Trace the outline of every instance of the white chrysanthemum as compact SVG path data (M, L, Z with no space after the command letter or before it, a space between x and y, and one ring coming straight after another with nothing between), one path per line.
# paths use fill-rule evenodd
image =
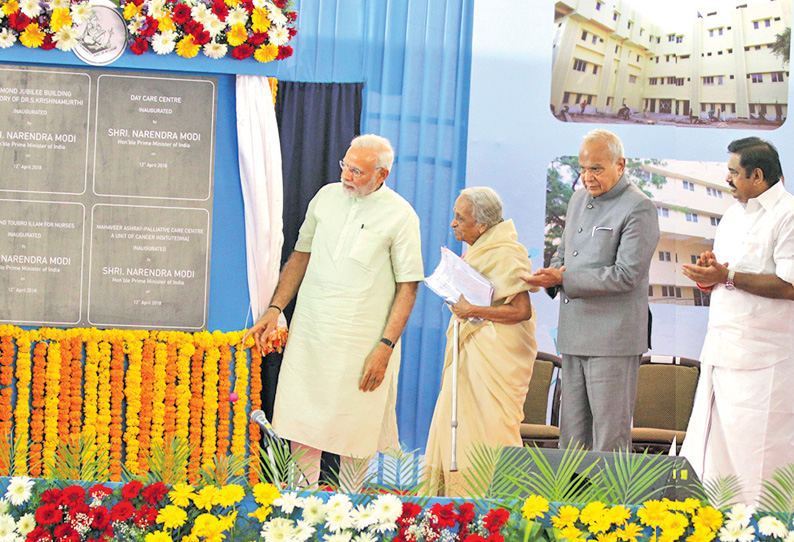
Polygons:
M381 495L374 501L373 506L375 515L381 524L387 524L395 523L402 513L402 502L396 495Z
M253 0L253 3L254 7L262 9L263 7L264 9L268 1L264 0Z
M240 24L244 25L248 22L249 18L247 11L243 8L239 7L234 8L230 9L226 19L226 23L231 27L235 24Z
M155 33L152 39L152 49L158 54L169 54L174 50L176 42L176 34L172 30L159 33Z
M192 18L202 24L206 24L210 17L214 16L214 14L208 6L203 4L198 4L191 9L191 14Z
M756 540L754 529L749 525L744 527L739 524L735 524L731 527L726 523L719 532L719 538L721 542L755 542Z
M794 530L790 531L789 530L783 541L784 542L794 542Z
M353 519L351 515L351 511L345 509L341 507L329 507L326 515L325 522L326 528L333 532L337 533L343 530L353 527Z
M78 25L86 21L90 15L92 10L87 1L71 4L70 13L71 11L71 17L74 24Z
M77 43L78 32L76 28L72 27L63 27L54 34L54 38L56 46L59 50L68 51L72 50Z
M17 533L16 532L16 524L14 518L10 514L4 513L6 514L0 514L0 540L3 540L15 537Z
M127 27L130 34L133 35L137 34L143 29L145 22L145 18L140 16L133 16L129 21Z
M152 17L157 18L161 18L165 13L165 0L147 0L146 3L149 7L149 13Z
M206 30L213 39L227 28L227 24L221 20L217 15L211 13L211 16L203 23Z
M9 503L15 506L20 506L30 499L34 482L32 479L26 476L22 476L12 478L8 486L5 496Z
M352 533L348 531L343 531L345 532L335 533L331 534L324 537L324 542L351 542Z
M20 517L16 524L17 530L21 536L25 537L29 533L34 530L36 526L35 517L33 513L28 513Z
M292 539L296 542L305 542L314 535L315 531L316 531L315 527L305 520L302 520L297 522L293 532Z
M374 529L377 533L383 534L388 532L397 530L397 525L395 522L379 523Z
M289 492L283 494L273 501L273 505L279 507L285 514L291 514L295 508L301 508L303 504L303 499L299 497L296 492Z
M268 521L263 526L261 534L264 538L266 542L290 542L294 532L294 526L292 520L285 518L275 518Z
M785 525L777 518L773 516L763 516L757 523L759 532L763 535L768 536L772 536L778 538L782 538L786 536L788 531Z
M20 3L20 8L23 13L30 18L34 18L38 16L41 12L42 8L38 0L22 0Z
M351 511L353 506L349 496L343 493L336 493L329 498L327 502L328 509L339 509L345 511L346 513Z
M52 10L57 9L69 9L70 7L70 1L68 0L50 0L50 6Z
M227 44L222 44L212 41L204 45L203 50L204 54L209 57L214 59L218 59L223 57L227 54L228 48Z
M744 504L740 503L734 505L728 513L725 525L730 530L736 530L735 527L739 527L743 528L749 525L755 510L752 506L748 506Z
M303 508L303 519L312 525L316 525L323 522L325 518L327 507L319 497L315 496L309 496L304 499Z
M377 537L373 534L369 532L364 532L353 538L352 542L377 542Z
M287 25L288 21L282 10L270 2L266 2L266 7L268 11L268 17L272 23L276 25L283 26Z
M370 505L362 505L353 510L352 517L356 530L364 530L378 522L378 520L374 513L374 508Z
M272 28L268 31L268 35L269 41L272 45L280 46L284 45L289 42L290 38L289 32L287 28L282 26L277 26Z
M0 30L0 48L7 48L13 46L16 41L16 35L6 28Z
M4 514L9 513L10 506L8 500L5 498L0 498L0 514Z

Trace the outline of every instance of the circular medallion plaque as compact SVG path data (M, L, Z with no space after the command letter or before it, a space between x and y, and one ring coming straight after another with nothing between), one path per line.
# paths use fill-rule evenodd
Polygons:
M125 22L121 14L115 8L102 5L91 4L91 12L87 20L76 27L78 33L77 44L73 50L78 58L88 64L100 66L112 63L121 56L127 45L127 30Z

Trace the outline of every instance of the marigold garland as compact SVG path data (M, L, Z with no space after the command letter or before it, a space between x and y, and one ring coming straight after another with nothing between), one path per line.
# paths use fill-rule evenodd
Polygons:
M262 386L261 369L262 357L257 348L253 347L251 355L250 385L251 391L250 390L251 411L261 410L261 394ZM249 423L250 442L249 455L249 482L253 485L259 482L259 456L261 432L259 426L254 423Z
M232 355L229 344L223 344L220 348L220 361L218 374L219 378L218 395L219 393L218 416L217 443L217 453L224 455L228 453L230 442L230 421L231 403L227 399L230 393L230 384Z
M189 432L191 393L190 387L191 381L190 367L191 359L196 349L194 345L190 342L186 342L179 347L176 366L177 370L176 403L176 421L175 436L187 440L189 437Z
M201 442L202 430L201 421L203 409L203 381L202 374L203 362L205 351L205 345L197 340L198 343L195 351L191 359L191 366L190 389L191 393L190 404L190 416L188 429L191 452L188 471L188 479L191 484L196 482L201 461Z
M220 358L220 351L217 345L213 345L207 352L204 359L203 373L204 377L204 389L203 398L204 402L203 419L202 467L208 469L212 467L217 446L216 437L216 429L218 405L218 365Z
M17 382L17 394L14 425L14 432L17 443L15 462L15 474L28 472L27 462L28 454L30 423L31 392L30 387L32 376L31 349L31 343L27 333L23 333L18 336L16 341L17 349L16 374ZM4 337L7 333L2 333Z
M42 453L43 469L44 476L50 476L49 465L60 441L58 429L59 413L59 400L61 385L61 350L59 341L54 340L49 343L47 350L47 356L45 373L46 383L44 414L44 441Z
M177 366L177 345L170 337L165 340L167 346L166 350L167 354L165 388L164 411L164 438L166 442L170 441L173 437L176 429L176 399L177 395L176 388Z
M156 343L152 338L146 337L143 342L141 372L141 395L140 393L141 407L139 421L139 466L140 472L148 472L149 468L148 460L150 447L150 431L153 412L154 356Z
M99 366L98 370L97 413L95 434L97 453L103 455L110 452L110 426L112 421L111 412L111 400L112 396L110 368L111 366L111 346L109 342L104 341L99 344ZM103 479L107 479L109 472L100 472L100 475Z
M141 410L143 347L142 341L133 339L126 343L128 366L125 377L126 414L125 415L126 427L123 437L126 443L125 458L126 468L133 474L139 474L139 456L140 414Z
M96 452L96 430L98 415L98 400L99 378L100 355L99 344L97 340L97 334L90 334L86 339L85 352L86 350L86 360L84 368L84 417L83 426L87 429L82 433L89 446L89 450L88 457L94 459Z
M110 441L110 480L120 482L123 444L123 422L122 418L124 393L124 348L121 339L118 335L113 338L111 343L112 351L110 372L111 405L110 412L111 420L109 433Z
M70 412L69 416L70 426L70 432L73 439L79 437L81 431L82 413L82 377L83 373L82 346L82 340L76 336L71 339L71 354L72 362L71 377L72 385L70 403Z
M231 449L232 454L245 454L246 448L246 432L249 422L247 412L248 374L246 350L238 348L235 352L235 390L239 396L238 400L234 403L233 430ZM234 473L241 476L244 472Z
M164 405L167 356L167 345L161 342L157 342L155 346L154 365L154 373L152 403L152 417L150 433L150 447L156 446L161 447L165 444L163 436L164 432L165 404Z
M59 441L64 441L68 439L70 433L69 428L69 416L71 409L71 400L72 386L71 375L72 357L71 342L67 338L60 341L59 346L61 357L60 384L61 382L58 406L58 419L57 424Z
M11 434L12 417L13 373L14 344L12 336L4 335L0 340L0 434L7 435ZM7 477L9 466L4 460L0 460L0 475Z
M30 457L30 476L38 477L41 473L41 460L42 444L44 437L44 414L46 379L46 356L47 344L39 341L34 348L32 380L31 388L32 394L32 407L30 428L31 434Z

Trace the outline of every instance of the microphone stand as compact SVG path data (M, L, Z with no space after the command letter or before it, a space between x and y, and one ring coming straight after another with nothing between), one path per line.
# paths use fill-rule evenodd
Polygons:
M459 321L457 317L454 317L453 326L453 336L452 379L452 394L451 417L451 449L450 472L457 472L457 429L458 424L457 417L457 388L458 368L459 346Z

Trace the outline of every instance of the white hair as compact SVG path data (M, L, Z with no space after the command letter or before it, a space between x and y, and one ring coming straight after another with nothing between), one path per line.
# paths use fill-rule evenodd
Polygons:
M488 187L469 187L461 191L460 195L466 197L472 206L472 214L474 219L477 223L486 225L489 229L493 226L502 222L502 203L500 198L494 190Z
M607 130L601 129L597 129L591 131L584 136L584 141L590 143L598 141L603 141L608 146L610 157L613 163L617 162L620 159L625 157L625 153L624 148L620 139L617 135Z
M351 142L350 147L369 150L373 151L377 154L375 167L379 169L391 170L394 159L394 151L388 139L374 134L365 134L355 137Z

